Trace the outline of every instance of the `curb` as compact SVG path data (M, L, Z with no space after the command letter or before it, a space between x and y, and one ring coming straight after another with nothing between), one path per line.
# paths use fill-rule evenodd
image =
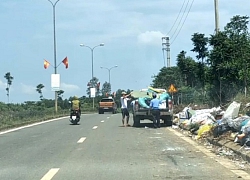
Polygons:
M225 147L233 151L236 155L240 156L243 160L248 162L249 164L250 162L250 150L245 150L245 147L247 146L241 146L233 141L227 138L223 139L216 139L209 137L207 137L203 139L205 139L211 144L220 147ZM179 132L188 137L184 132L188 132L189 131L184 129L180 128L179 129L175 129ZM190 138L191 139L194 141L195 141L194 139Z
M226 147L234 152L234 153L243 158L243 160L249 162L250 164L250 152L249 150L245 150L244 147L246 146L240 146L236 143L231 140L227 139L220 140L216 140L211 138L206 138L208 141L210 143L217 146L224 147L222 146Z

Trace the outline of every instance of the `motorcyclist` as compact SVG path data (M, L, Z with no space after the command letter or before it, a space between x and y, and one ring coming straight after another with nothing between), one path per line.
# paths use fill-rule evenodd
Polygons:
M75 110L78 110L79 113L78 114L79 118L81 115L81 104L77 96L74 96L72 101L71 102L71 112Z

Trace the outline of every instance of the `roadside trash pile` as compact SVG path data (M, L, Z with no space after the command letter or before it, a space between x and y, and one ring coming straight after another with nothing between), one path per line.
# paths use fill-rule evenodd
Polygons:
M242 146L250 146L250 116L246 115L239 114L241 103L233 101L224 112L220 107L210 109L194 110L190 107L186 107L180 112L176 114L173 123L179 126L179 128L187 130L195 135L195 139L199 139L204 137L208 137L217 138L225 136L236 143L238 143ZM243 108L243 110L250 107L250 102Z

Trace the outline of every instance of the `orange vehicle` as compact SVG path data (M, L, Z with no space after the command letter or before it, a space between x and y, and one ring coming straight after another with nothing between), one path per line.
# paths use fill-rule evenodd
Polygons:
M111 98L102 98L100 102L99 103L99 114L104 114L104 112L112 112L114 115L117 111L117 105L113 98L109 97Z

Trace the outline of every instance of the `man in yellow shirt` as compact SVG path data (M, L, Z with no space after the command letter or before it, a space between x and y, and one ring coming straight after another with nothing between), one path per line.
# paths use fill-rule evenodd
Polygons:
M79 112L79 117L81 115L81 111L80 107L81 109L81 104L77 96L74 96L72 101L71 104L71 111L74 110L78 110Z

